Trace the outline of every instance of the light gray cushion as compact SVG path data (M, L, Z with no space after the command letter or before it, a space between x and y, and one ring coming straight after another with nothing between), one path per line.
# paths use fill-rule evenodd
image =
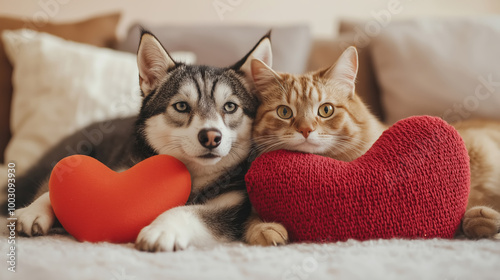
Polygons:
M487 18L461 19L426 19L395 22L384 29L380 35L372 38L370 47L375 71L381 91L383 104L387 122L392 123L409 116L426 114L439 116L448 121L453 122L478 117L500 119L500 17L489 17Z
M119 47L120 50L136 52L139 43L141 26L153 33L162 43L168 52L177 51L190 51L196 53L197 63L220 67L232 65L249 52L262 36L266 34L270 27L260 26L233 26L211 25L197 25L179 26L173 25L151 26L144 24L138 24L131 27L126 38ZM309 28L303 25L272 28L272 33L271 37L273 53L273 68L277 70L295 73L301 73L305 71L311 42L311 36Z

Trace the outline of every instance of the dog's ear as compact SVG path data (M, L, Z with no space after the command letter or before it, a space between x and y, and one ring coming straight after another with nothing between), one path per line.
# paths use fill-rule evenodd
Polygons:
M171 57L156 37L151 33L147 31L142 31L141 38L137 54L137 60L139 72L139 80L142 93L144 97L148 95L159 86L169 71L177 66L177 64Z
M251 68L252 60L257 59L263 62L270 67L272 67L272 53L270 36L272 31L270 31L260 39L258 43L254 46L250 52L246 54L243 58L231 67L233 69L242 71L246 76L248 80L252 80L252 72Z

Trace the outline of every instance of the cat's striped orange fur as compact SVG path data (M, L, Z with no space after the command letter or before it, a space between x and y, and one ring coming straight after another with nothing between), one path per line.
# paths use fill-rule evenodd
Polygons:
M370 111L356 94L354 85L358 67L357 51L353 46L344 52L335 65L327 69L300 75L275 72L261 61L256 60L252 61L252 72L261 104L258 110L253 129L253 138L257 148L261 153L279 149L286 149L317 154L345 161L352 161L366 152L386 128ZM500 222L500 162L500 122L470 121L455 125L465 141L471 160L472 182L468 208L463 221L463 233L470 238L486 238L499 236ZM275 225L276 232L285 230ZM278 235L273 236L283 243ZM268 231L272 225L267 224Z

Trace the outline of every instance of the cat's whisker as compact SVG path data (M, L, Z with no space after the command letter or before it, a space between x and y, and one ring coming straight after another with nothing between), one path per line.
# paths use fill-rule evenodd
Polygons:
M368 144L370 144L370 142L364 140L358 137L354 137L346 135L338 135L332 134L333 137L335 137L340 140L345 140L349 141L356 142L367 145Z
M335 158L338 160L345 161L349 161L350 159L349 155L348 155L347 151L335 149L334 147L333 147L329 149L329 151L335 154Z
M353 159L358 157L364 154L365 150L361 148L356 146L355 143L344 141L337 141L335 145L329 148L329 151L334 154L335 154L337 159L344 160L339 158L338 159L338 154L344 155L347 161L353 160Z
M286 144L286 142L280 141L276 142L274 142L266 145L266 144L261 145L257 146L257 149L259 152L261 154L272 151L277 150L283 148Z
M259 148L263 148L262 150L270 151L271 150L277 147L279 147L283 145L284 143L280 141L281 142L267 143L269 144L260 145Z
M366 146L358 143L354 143L346 141L337 141L336 144L339 145L344 145L344 147L349 148L351 149L349 150L356 150L360 151L364 150Z
M348 148L356 150L361 151L364 146L360 146L356 143L351 142L347 141L337 141L336 144L339 145L343 146L344 148Z

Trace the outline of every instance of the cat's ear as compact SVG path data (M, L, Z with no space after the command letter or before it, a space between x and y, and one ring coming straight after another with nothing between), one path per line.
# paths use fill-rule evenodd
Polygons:
M334 65L327 69L319 72L320 76L324 77L333 82L338 86L344 87L351 95L354 95L355 85L355 81L357 76L358 68L358 53L355 47L351 46L345 50Z
M177 65L156 37L152 34L143 30L137 54L137 61L139 72L139 81L141 90L144 97L149 94L159 86L168 72Z
M275 82L279 78L279 74L277 73L269 66L264 62L258 59L253 59L251 62L251 72L254 83L256 87L259 92L271 83Z
M254 46L250 52L245 55L242 59L229 68L242 71L249 80L253 79L252 78L252 72L251 68L252 60L257 59L262 60L266 65L272 66L272 55L271 42L270 37L271 31L270 31L260 39L258 43Z

